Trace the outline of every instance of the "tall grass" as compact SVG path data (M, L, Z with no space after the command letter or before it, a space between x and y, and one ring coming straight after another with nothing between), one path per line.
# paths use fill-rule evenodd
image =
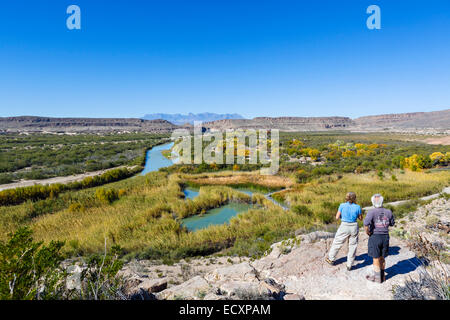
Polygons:
M190 176L153 171L145 176L140 176L109 184L105 188L116 190L119 198L109 203L96 198L98 187L61 194L38 207L29 202L14 206L0 207L0 238L23 225L32 227L34 239L46 242L53 240L67 240L63 251L69 255L81 255L101 252L104 248L104 239L107 238L108 246L120 245L127 254L156 259L173 259L187 256L208 254L225 249L230 253L255 256L265 251L273 242L293 234L295 230L316 228L331 221L339 203L343 201L346 192L352 190L358 194L358 202L364 206L370 204L370 196L374 193L382 193L388 201L422 196L439 191L450 182L450 172L433 173L409 172L398 174L398 181L382 180L370 174L360 175L348 174L339 179L320 180L301 185L295 185L283 192L283 199L293 207L289 212L283 210L266 199L260 194L254 194L252 198L225 185L201 186L199 196L192 200L184 198L182 188ZM229 224L213 226L194 232L189 232L180 225L180 219L221 205L231 201L250 202L257 204L254 208L231 219ZM251 173L252 179L258 178L257 174ZM207 175L201 179L213 180Z

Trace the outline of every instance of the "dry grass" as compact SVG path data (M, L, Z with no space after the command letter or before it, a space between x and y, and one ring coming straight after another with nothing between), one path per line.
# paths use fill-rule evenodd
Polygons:
M271 189L278 189L294 186L294 180L290 178L273 175L260 175L259 171L247 172L231 172L227 172L213 173L209 174L189 175L191 176L185 175L184 177L187 181L201 185L225 185L229 186L238 185L243 185L247 184L265 187Z

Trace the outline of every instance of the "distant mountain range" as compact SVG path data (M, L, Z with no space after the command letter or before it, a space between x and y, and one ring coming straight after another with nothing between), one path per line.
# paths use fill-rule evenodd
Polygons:
M0 132L42 132L65 133L102 132L143 132L168 133L178 128L185 128L192 129L192 121L202 121L205 129L215 130L238 129L278 129L282 131L320 131L343 130L363 132L370 131L410 132L423 133L450 133L450 109L440 111L393 114L366 116L354 119L346 117L258 117L251 119L245 119L237 114L221 114L209 113L180 115L160 114L148 115L144 117L152 120L131 118L59 118L28 116L12 117L0 117Z
M174 124L181 125L188 123L190 124L194 124L194 121L210 122L212 121L230 119L245 119L240 115L235 113L233 114L220 114L205 112L207 113L200 113L196 114L192 113L184 114L170 114L162 113L146 114L142 119L148 120L152 120L161 119L166 120Z

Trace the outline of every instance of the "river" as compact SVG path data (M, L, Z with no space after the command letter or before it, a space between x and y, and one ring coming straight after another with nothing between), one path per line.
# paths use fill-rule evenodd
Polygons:
M231 203L209 210L203 215L198 215L183 219L181 224L191 231L194 231L205 228L212 225L220 225L229 222L230 219L240 213L248 211L252 206L244 203ZM165 157L161 151L170 150L174 143L172 142L166 144L158 145L147 151L145 166L142 175L152 172L157 171L161 168L167 167L172 165L177 162ZM185 188L183 191L185 195L186 199L193 199L198 196L200 190L192 188ZM239 189L238 190L251 196L254 191L249 189ZM286 208L271 198L271 194L266 194L266 198L281 206L286 210Z
M162 151L170 150L174 144L173 142L169 143L156 146L147 151L144 169L141 174L144 175L150 172L157 171L161 168L167 167L173 165L175 162L167 158L162 154Z

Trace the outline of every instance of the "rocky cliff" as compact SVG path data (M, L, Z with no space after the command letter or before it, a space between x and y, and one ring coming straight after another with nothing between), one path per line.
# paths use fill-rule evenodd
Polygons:
M361 117L354 120L356 127L362 129L371 129L375 130L386 129L440 129L450 129L450 109L441 111L429 112L403 113L399 114L389 114L369 116Z
M0 118L0 131L7 132L71 132L75 133L88 132L98 132L137 131L159 133L170 132L178 127L165 120L148 120L128 118L56 118L46 117L24 116L18 117L8 117Z
M251 119L238 119L220 120L211 122L207 122L203 124L206 128L218 130L235 129L239 128L244 129L278 129L281 131L312 131L335 130L343 130L351 128L354 124L350 118L344 117L263 117L258 117Z
M450 109L444 111L391 114L368 116L352 119L345 117L261 117L250 119L234 119L213 121L204 123L204 127L214 130L221 130L242 128L243 129L278 129L281 131L317 131L340 130L363 131L393 131L420 132L424 133L438 131L446 132L450 130Z

